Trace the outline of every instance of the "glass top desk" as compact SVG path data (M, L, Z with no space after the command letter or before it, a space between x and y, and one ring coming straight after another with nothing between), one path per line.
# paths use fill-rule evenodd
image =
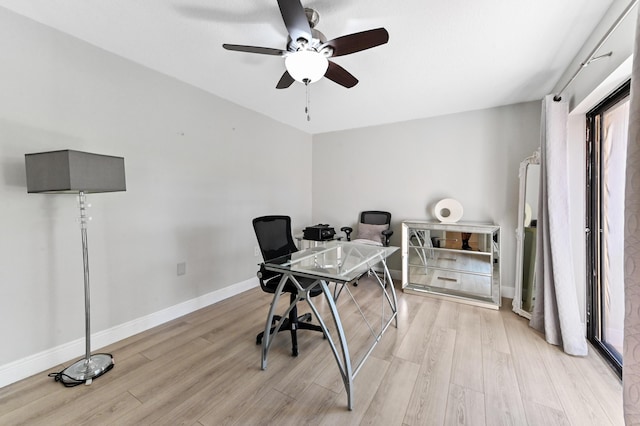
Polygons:
M282 290L287 280L298 288L296 299L280 317L287 318L290 311L297 302L306 301L317 319L332 350L346 390L349 410L353 409L353 380L368 357L390 324L394 321L397 328L397 299L393 283L385 260L399 248L385 247L342 241L331 241L321 246L315 247L270 260L265 262L265 269L283 274L273 298L266 322L262 346L261 369L266 369L269 349L284 320L279 321L275 326L274 333L269 334ZM359 360L353 366L346 335L337 303L338 297L344 289L350 299L355 305L359 314L369 331L370 337ZM346 284L354 281L371 271L381 293L382 302L379 314L380 322L370 321L371 313L371 298L362 298L362 304L358 304L358 296L370 296L370 286L358 286L352 290ZM308 293L319 286L329 309L322 309L321 303L315 303ZM314 279L313 283L303 285L297 280L302 277ZM379 264L382 268L380 275L376 274L373 268ZM333 295L329 287L329 283L335 283ZM333 324L327 323L329 316L333 319Z

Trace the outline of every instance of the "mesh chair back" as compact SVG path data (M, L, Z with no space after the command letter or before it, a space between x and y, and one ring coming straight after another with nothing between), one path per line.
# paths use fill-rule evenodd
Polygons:
M264 216L253 219L253 226L261 252L265 261L269 260L298 251L291 234L291 218L288 216Z
M391 213L382 211L362 211L360 218L360 223L376 225L390 225L391 217Z

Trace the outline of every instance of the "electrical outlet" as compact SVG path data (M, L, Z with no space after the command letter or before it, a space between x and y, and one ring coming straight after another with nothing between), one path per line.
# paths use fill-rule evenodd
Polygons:
M177 275L180 276L185 275L186 273L186 262L181 262L177 264Z
M255 245L257 246L254 246L254 255L255 257L259 257L261 255L260 251L259 246Z

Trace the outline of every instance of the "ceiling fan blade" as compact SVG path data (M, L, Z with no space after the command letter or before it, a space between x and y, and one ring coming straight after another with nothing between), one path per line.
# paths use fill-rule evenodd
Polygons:
M223 44L223 48L227 49L227 50L262 54L280 56L282 56L287 52L280 49L271 48L263 47L250 46L230 44Z
M347 88L350 88L356 85L358 81L355 77L339 65L330 61L326 72L324 76L329 79Z
M343 36L327 41L323 46L329 46L333 48L333 52L332 57L347 55L353 53L381 45L387 43L389 39L389 35L386 29L382 28L375 29L364 31Z
M278 3L284 23L292 40L296 42L299 38L303 38L308 41L311 41L312 37L312 32L304 9L299 0L278 0Z
M288 71L285 71L276 86L277 89L284 89L290 87L293 82L295 81Z

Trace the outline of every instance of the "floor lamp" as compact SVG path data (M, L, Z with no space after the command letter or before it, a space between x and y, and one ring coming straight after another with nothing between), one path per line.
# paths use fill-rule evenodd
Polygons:
M78 194L79 199L84 275L85 315L85 341L86 353L84 358L76 362L57 375L57 379L66 384L91 383L92 379L103 374L113 367L113 358L108 354L91 355L90 332L90 295L87 235L86 194L90 193L126 191L124 164L124 158L89 153L71 150L56 151L30 154L25 154L25 161L28 193L67 193Z

